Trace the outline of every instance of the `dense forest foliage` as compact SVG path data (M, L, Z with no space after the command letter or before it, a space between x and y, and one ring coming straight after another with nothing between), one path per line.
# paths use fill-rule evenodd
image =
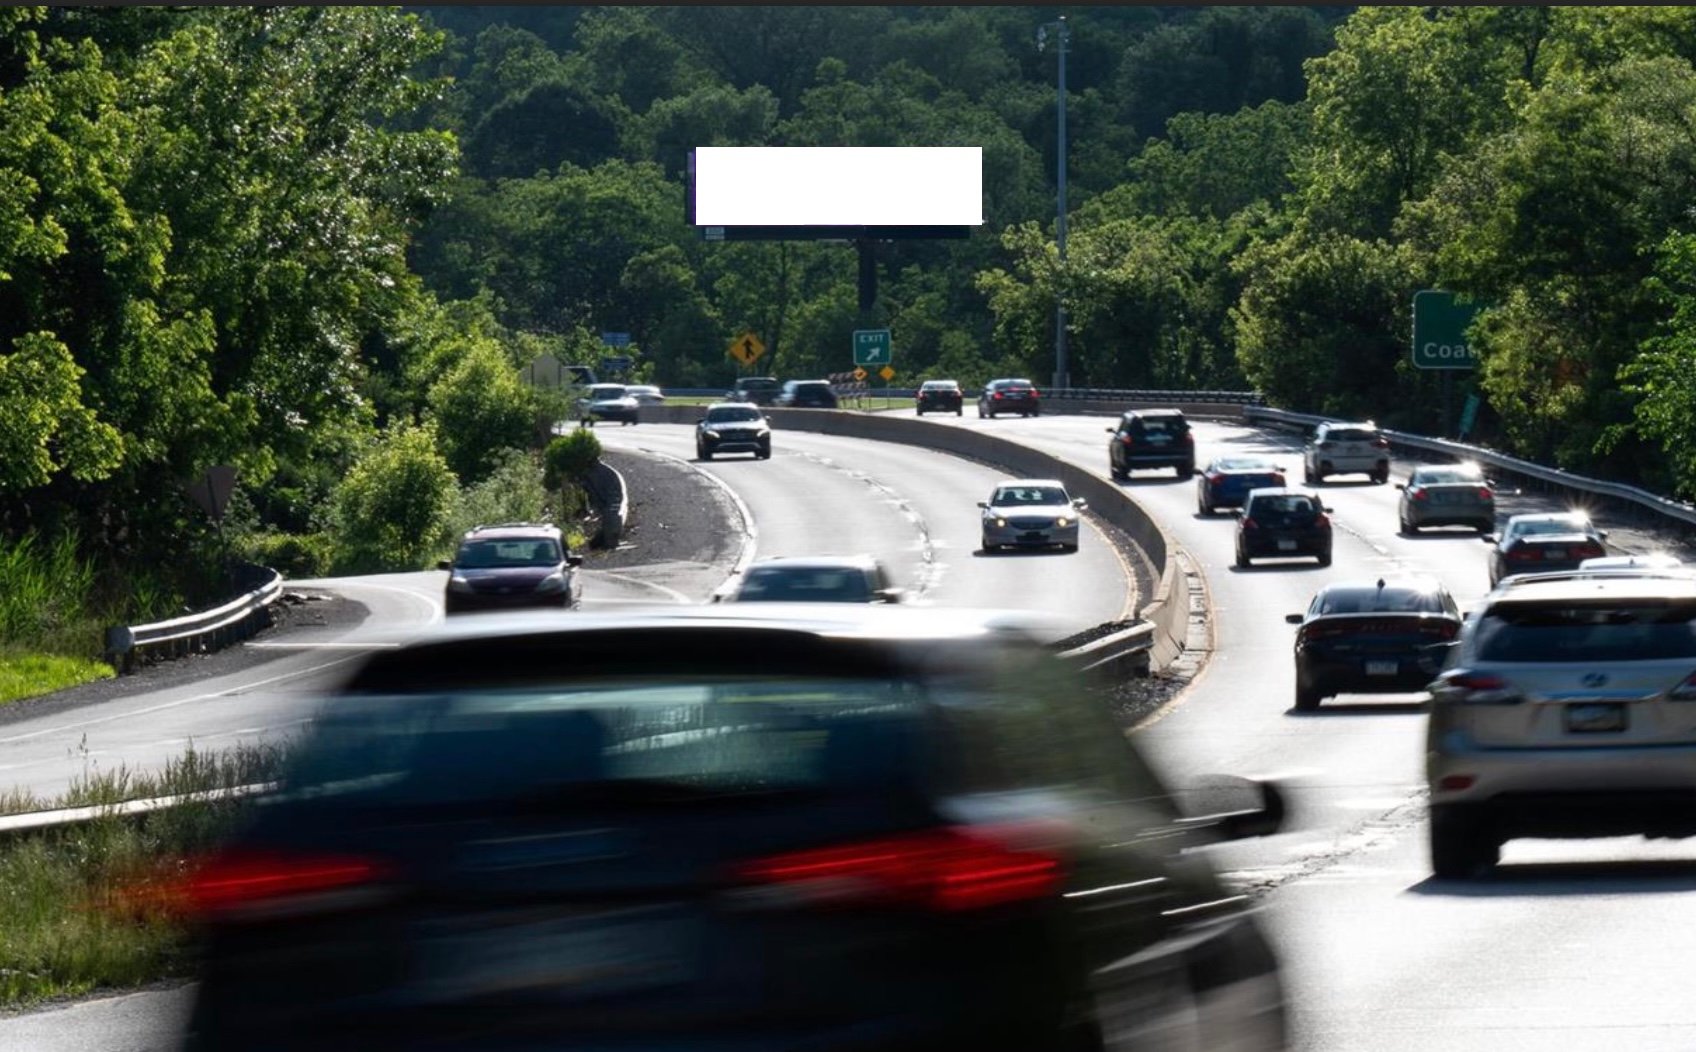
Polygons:
M966 240L883 243L875 319L892 329L900 382L1052 374L1056 298L1067 306L1073 383L1101 387L1256 388L1276 405L1438 431L1439 377L1409 362L1412 294L1446 288L1487 304L1471 334L1482 366L1454 379L1484 400L1478 435L1517 454L1686 495L1696 494L1696 289L1696 10L1674 7L794 7L10 8L0 14L0 537L66 534L135 575L218 539L183 487L215 463L237 466L242 484L225 527L249 550L316 569L414 565L537 463L557 406L518 379L538 353L595 362L603 330L631 332L640 377L671 386L727 386L729 336L752 328L772 351L760 369L791 377L841 370L859 316L852 248L805 242L708 243L685 222L682 173L689 147L709 145L975 145L984 148L985 225ZM1055 246L1056 55L1035 34L1062 13L1068 18L1068 242L1063 266ZM408 505L409 544L372 537L371 508Z

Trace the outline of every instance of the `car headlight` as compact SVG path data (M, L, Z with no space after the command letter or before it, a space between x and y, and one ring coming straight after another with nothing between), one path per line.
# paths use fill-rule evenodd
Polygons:
M1006 527L1007 523L1006 519L997 517L994 521L994 525L998 527Z
M767 438L770 434L770 429L762 427L754 433L756 438Z
M468 592L472 590L469 580L465 577L459 574L452 574L448 584L448 590L456 592Z
M717 430L708 429L703 432L705 437L713 439L717 439L721 436Z
M566 587L566 579L563 573L554 573L543 579L537 586L537 592L544 594L554 594L564 591Z
M1064 528L1071 525L1071 520L1065 517L1061 517L1056 520L1055 526L1060 528Z

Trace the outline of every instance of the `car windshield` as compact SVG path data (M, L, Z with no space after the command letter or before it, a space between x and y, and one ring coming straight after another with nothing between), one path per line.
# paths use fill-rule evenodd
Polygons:
M739 600L814 602L866 602L872 600L872 590L863 571L857 567L838 568L830 567L755 567L748 571L743 585L736 595Z
M497 539L475 540L462 543L454 562L457 569L485 569L519 567L539 567L557 565L561 560L560 548L557 542L550 538L535 539Z
M626 396L626 388L621 385L594 385L589 390L591 397L598 400L618 399Z
M708 423L719 423L763 420L762 414L755 408L743 406L714 406L708 410L705 418Z
M1696 658L1696 604L1688 601L1635 602L1498 604L1483 617L1477 628L1478 655L1482 660L1508 662L1593 662Z
M1069 503L1069 499L1063 489L1052 487L1002 487L996 491L990 503L997 506L1020 505L1056 505Z

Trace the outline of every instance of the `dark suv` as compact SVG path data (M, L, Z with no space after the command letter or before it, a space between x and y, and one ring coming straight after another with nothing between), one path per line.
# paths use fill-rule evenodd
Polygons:
M775 399L774 405L787 408L818 408L833 409L838 407L838 399L829 382L825 380L789 380L784 383L782 390Z
M774 377L743 377L736 380L732 390L726 394L727 401L746 402L758 405L771 405L781 388L779 381Z
M552 524L512 523L474 527L463 535L453 559L439 562L437 567L451 573L444 594L444 612L449 615L477 611L506 610L534 607L569 608L577 606L581 595L576 570L582 563L582 557L569 553L560 530Z
M655 1049L966 1050L992 1052L1143 1046L1158 1037L1192 1048L1285 1049L1288 1038L1276 957L1245 897L1225 889L1196 847L1278 828L1279 794L1243 779L1215 779L1177 801L1118 728L1105 703L1087 705L1074 671L1007 616L894 606L733 603L689 609L629 609L571 619L467 619L366 658L321 710L277 791L218 855L192 865L185 896L204 936L190 1026L190 1049Z
M1144 409L1124 412L1117 426L1105 429L1113 436L1108 445L1110 476L1116 480L1125 480L1133 469L1172 467L1180 480L1192 477L1195 471L1195 443L1194 436L1184 414L1178 409Z

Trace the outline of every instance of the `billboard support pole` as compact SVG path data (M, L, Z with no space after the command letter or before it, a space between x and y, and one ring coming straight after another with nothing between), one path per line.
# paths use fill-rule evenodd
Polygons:
M875 240L863 238L855 241L858 254L858 308L862 315L869 315L875 306L877 291L877 276L875 250Z

